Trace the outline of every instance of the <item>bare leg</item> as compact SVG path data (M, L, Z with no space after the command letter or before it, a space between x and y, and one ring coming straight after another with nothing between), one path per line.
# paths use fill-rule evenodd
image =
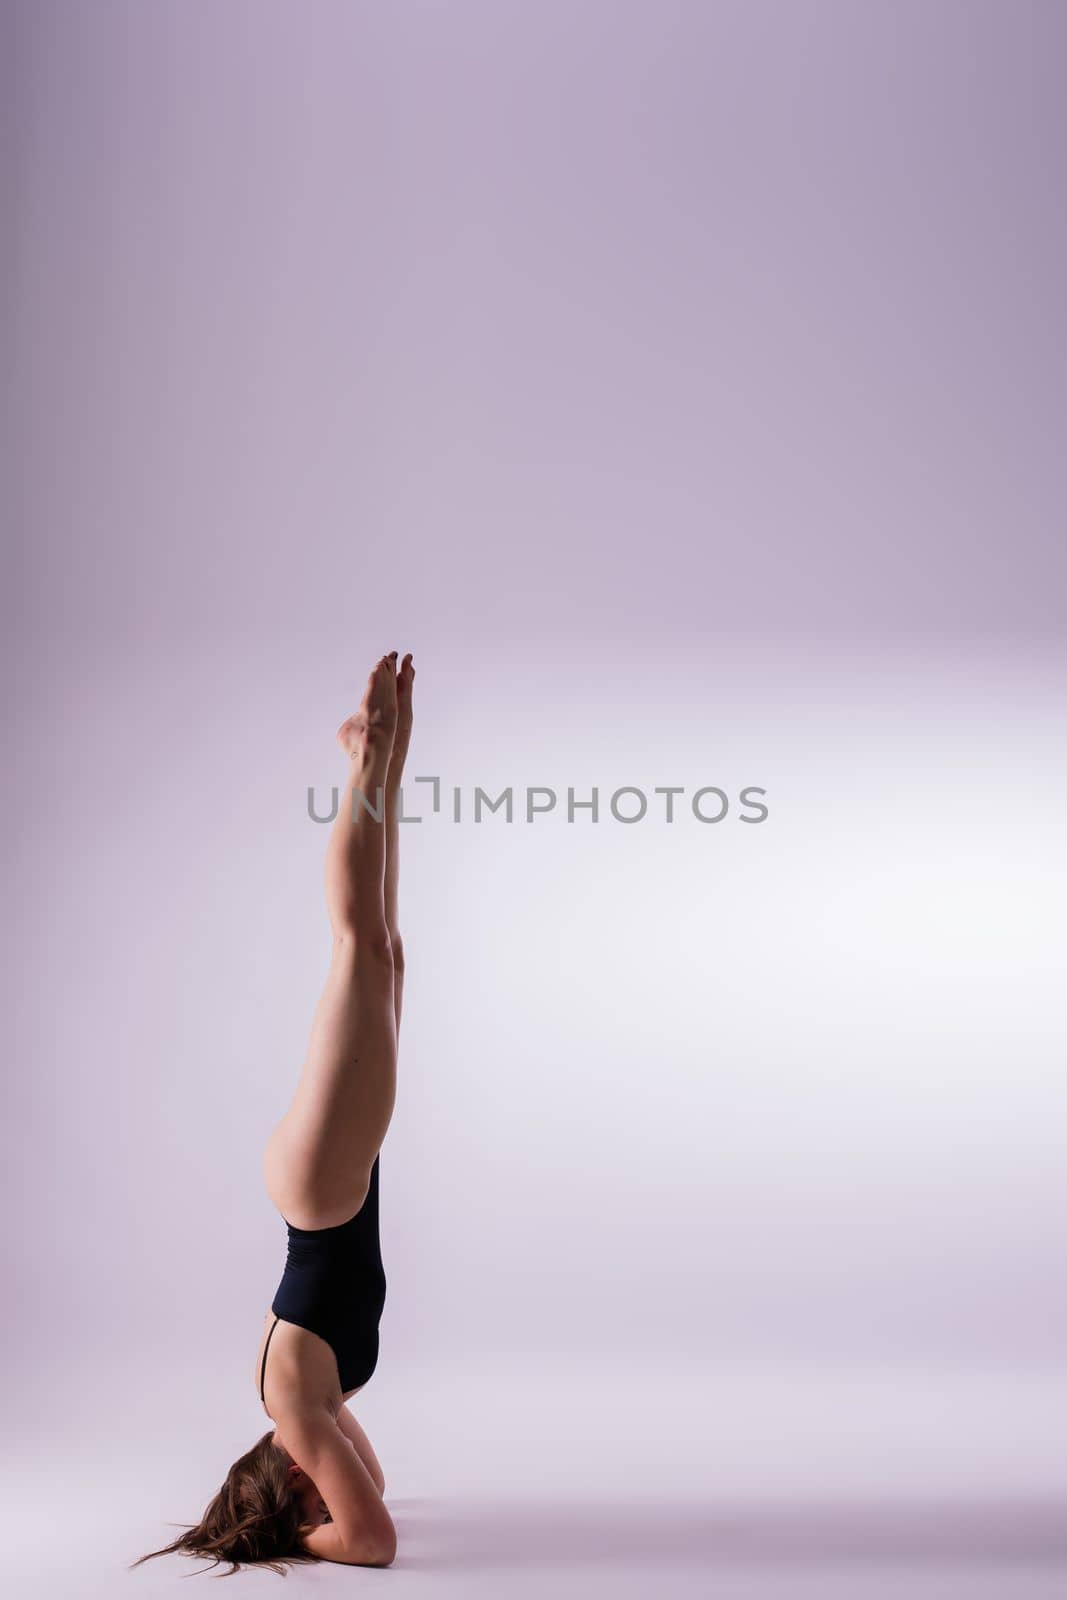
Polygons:
M410 652L403 659L397 678L398 711L396 728L386 783L386 856L384 874L384 899L385 919L393 956L395 1025L398 1034L401 1018L404 976L404 951L399 928L398 900L400 827L397 814L402 777L409 746L413 719L412 692L415 673Z
M291 1105L269 1138L263 1159L266 1185L273 1203L295 1227L331 1227L353 1215L365 1197L371 1169L388 1127L396 1095L396 1024L393 956L385 909L386 822L385 791L397 720L396 652L373 668L360 709L338 732L347 767L337 816L328 841L325 876L326 899L333 935L332 955L324 989L314 1017L307 1053Z

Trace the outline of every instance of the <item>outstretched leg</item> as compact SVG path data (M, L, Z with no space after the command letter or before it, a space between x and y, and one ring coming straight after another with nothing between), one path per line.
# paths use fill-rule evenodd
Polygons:
M404 767L409 747L413 718L412 696L415 673L410 652L403 659L397 677L397 721L386 784L386 854L384 874L384 899L385 919L393 956L395 1025L398 1034L401 1016L404 978L404 950L399 928L398 897L400 828L397 811Z
M336 1225L356 1213L365 1198L372 1166L389 1124L396 1096L396 1026L394 961L385 908L385 875L387 848L386 787L397 722L396 652L380 660L371 673L360 709L337 733L348 767L327 849L324 887L333 936L330 968L314 1019L306 1057L290 1107L267 1141L263 1172L272 1202L295 1227L320 1228Z

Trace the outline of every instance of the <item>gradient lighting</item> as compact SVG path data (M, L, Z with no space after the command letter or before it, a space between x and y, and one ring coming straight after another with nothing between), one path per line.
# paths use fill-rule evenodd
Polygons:
M1061 453L1065 12L1046 3L486 4L48 3L6 8L12 568L8 622L8 1060L4 1494L21 1536L7 1563L20 1594L111 1596L124 1564L201 1509L226 1467L266 1427L251 1369L285 1234L260 1185L261 1145L289 1096L326 960L319 828L305 806L338 779L331 737L380 651L413 648L420 671L411 773L441 777L444 810L405 830L401 893L409 969L397 1114L382 1156L383 1246L389 1280L380 1369L356 1409L382 1456L402 1550L390 1574L320 1570L288 1581L458 1594L773 1597L1041 1600L1062 1590L1065 1375L1062 932L1065 666ZM451 822L449 795L504 788L767 789L767 823L545 818ZM186 1570L160 1561L127 1581L164 1590Z

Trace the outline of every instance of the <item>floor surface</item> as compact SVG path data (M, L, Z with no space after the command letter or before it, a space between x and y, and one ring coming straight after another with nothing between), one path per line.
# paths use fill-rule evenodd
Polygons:
M391 1600L537 1596L749 1600L1053 1600L1067 1585L1067 1446L1061 1426L1067 1384L1060 1378L985 1373L803 1372L686 1369L640 1375L600 1365L594 1370L472 1372L381 1369L357 1410L382 1459L401 1549L390 1570L320 1566L290 1569L284 1594L387 1593ZM157 1419L116 1406L72 1405L66 1430L25 1434L8 1449L7 1523L26 1535L6 1542L5 1567L11 1595L100 1597L195 1593L196 1565L171 1556L129 1572L125 1563L171 1536L165 1524L192 1520L233 1460L267 1424L254 1401L203 1409L211 1380L175 1375ZM245 1571L232 1581L260 1586L284 1581L265 1571Z

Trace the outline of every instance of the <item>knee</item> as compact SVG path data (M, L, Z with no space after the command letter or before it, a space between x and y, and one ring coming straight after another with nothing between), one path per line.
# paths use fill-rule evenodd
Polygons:
M333 938L335 955L361 964L368 963L376 967L393 969L394 961L393 943L384 925L380 928L352 927L334 928Z
M393 934L390 940L393 970L396 974L403 974L405 963L404 947L403 942L399 934Z

